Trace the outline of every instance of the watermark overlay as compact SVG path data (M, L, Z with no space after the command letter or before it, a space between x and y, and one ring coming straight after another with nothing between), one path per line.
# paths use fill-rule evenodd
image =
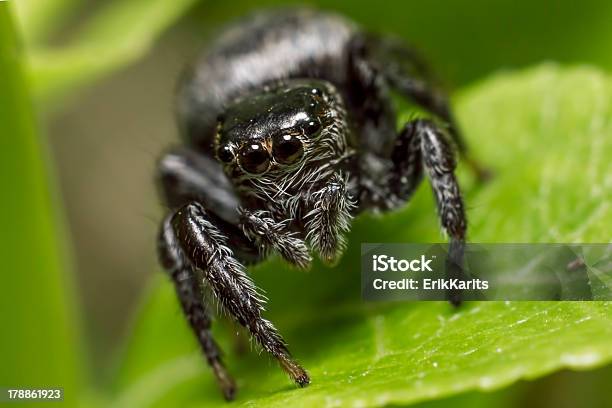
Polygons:
M449 244L361 244L361 282L363 299L369 301L430 300L445 300L459 297L463 300L520 300L595 301L612 300L612 244L470 244L464 246L463 257L456 247L449 250Z
M30 388L8 387L0 387L0 402L39 401L64 401L64 392L63 388L46 387L44 388Z

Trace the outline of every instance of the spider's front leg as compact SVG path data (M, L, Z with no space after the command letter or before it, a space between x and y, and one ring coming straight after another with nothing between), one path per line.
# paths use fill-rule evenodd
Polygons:
M306 223L307 239L318 251L325 262L332 263L337 259L346 246L344 234L349 230L351 218L351 211L356 205L348 193L347 179L336 173L323 187L313 192L308 199L311 209L305 216Z
M165 155L159 163L158 169L160 186L167 203L174 209L163 221L159 238L159 256L162 264L174 281L177 294L184 312L216 377L226 399L232 399L237 388L222 364L220 351L212 336L210 313L204 302L203 284L209 287L224 310L249 330L251 334L262 347L276 357L294 381L303 386L310 382L307 373L291 358L285 343L272 324L262 317L264 302L257 294L255 286L246 274L240 261L257 261L261 255L253 244L243 233L239 225L238 200L218 164L212 159L187 149L179 149ZM204 208L204 203L208 204L215 211Z
M263 318L264 302L257 289L246 273L243 266L236 258L228 245L228 238L213 224L214 220L200 203L192 202L180 208L168 219L167 228L171 237L170 245L180 253L180 257L203 273L203 278L224 310L249 331L263 349L277 358L281 366L298 385L305 386L310 381L307 373L291 356L284 341L272 323Z
M236 386L234 381L227 371L222 360L222 352L213 337L211 330L212 319L209 310L204 301L202 289L195 269L186 258L180 245L177 241L171 222L173 215L171 214L163 221L158 242L159 257L162 265L174 282L177 295L184 313L197 339L209 365L212 369L223 394L226 400L233 400L236 392Z
M449 278L458 278L463 276L462 267L467 224L463 202L458 182L454 173L456 165L452 148L446 137L445 132L432 121L422 119L408 122L404 127L397 138L391 156L392 167L387 187L394 205L408 200L418 185L424 169L430 181L436 200L438 213L441 225L450 239L449 256L447 262L447 274ZM446 294L449 301L455 305L460 303L461 299L460 292L452 291Z

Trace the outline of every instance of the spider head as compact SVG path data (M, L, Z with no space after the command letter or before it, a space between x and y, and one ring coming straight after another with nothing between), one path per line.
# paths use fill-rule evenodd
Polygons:
M335 155L334 148L344 144L343 137L337 130L338 124L343 121L343 110L340 99L332 85L324 81L308 80L294 80L267 87L243 97L226 107L225 112L219 117L215 145L216 158L223 164L228 175L235 180L255 179L279 182L304 168Z

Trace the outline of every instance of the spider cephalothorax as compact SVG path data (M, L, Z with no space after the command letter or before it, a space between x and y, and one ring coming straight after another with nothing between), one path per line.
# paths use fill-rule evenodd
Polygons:
M162 223L159 242L160 260L175 283L181 305L227 400L234 397L235 385L225 369L210 330L211 320L201 287L208 288L223 310L246 328L261 347L275 357L292 379L302 387L311 381L307 373L290 355L286 345L272 323L262 317L264 303L243 265L259 261L273 251L297 267L308 268L314 251L325 261L334 262L342 252L352 217L363 211L387 211L407 202L425 175L429 179L436 198L441 225L451 241L453 260L460 263L467 225L460 192L454 173L455 163L451 146L453 139L462 154L466 150L445 97L432 83L424 64L412 50L395 40L363 33L355 25L335 15L306 10L287 10L247 19L227 31L204 55L180 86L178 102L179 122L186 145L168 152L159 163L159 179L164 197L171 210ZM414 119L398 129L389 89L395 90L432 113L436 120Z
M351 153L346 141L347 129L344 106L340 96L331 83L313 80L289 80L270 86L266 86L263 91L247 95L230 104L220 117L213 148L217 153L217 157L224 165L224 169L240 193L275 202L288 200L306 188L329 179L337 162Z

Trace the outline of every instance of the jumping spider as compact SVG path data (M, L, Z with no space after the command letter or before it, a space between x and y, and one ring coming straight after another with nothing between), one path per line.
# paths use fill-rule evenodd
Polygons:
M162 194L171 211L163 221L159 238L159 259L175 283L180 303L227 400L233 399L237 387L221 362L220 351L211 334L211 315L202 290L210 290L224 311L245 327L260 346L277 359L284 371L301 387L310 383L309 374L290 356L286 343L271 322L263 318L264 302L244 266L264 259L271 250L299 268L308 268L312 260L309 247L331 264L340 256L345 245L344 237L353 217L365 210L382 211L394 210L407 202L425 175L429 178L437 203L439 218L457 258L461 258L466 229L465 211L454 171L455 162L449 136L463 154L465 147L446 98L433 84L426 66L411 49L393 39L364 33L349 21L335 15L306 10L285 10L253 16L224 32L181 82L178 98L178 116L185 146L167 152L159 161L158 176ZM437 121L421 119L405 123L398 132L389 90L395 91L433 114Z

